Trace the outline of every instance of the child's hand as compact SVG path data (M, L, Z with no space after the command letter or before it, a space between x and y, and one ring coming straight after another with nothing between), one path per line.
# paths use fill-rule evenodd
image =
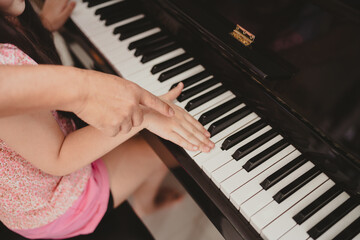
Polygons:
M41 11L40 16L43 26L51 32L56 31L63 26L63 25L69 17L75 7L76 3L68 0L46 0Z
M214 147L214 143L209 140L210 135L208 131L196 120L191 116L184 110L177 106L171 103L174 100L178 97L181 92L183 88L183 84L181 82L177 87L160 97L163 101L167 102L174 110L176 114L172 117L167 117L156 112L148 108L144 110L144 119L145 127L150 131L163 138L173 142L186 149L191 151L195 151L200 150L204 152L208 152Z

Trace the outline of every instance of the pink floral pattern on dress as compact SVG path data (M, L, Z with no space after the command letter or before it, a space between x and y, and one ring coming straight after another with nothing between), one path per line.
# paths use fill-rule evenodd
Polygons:
M30 229L39 227L48 224L56 219L67 211L79 197L85 188L89 178L92 173L91 166L89 165L68 175L59 177L47 174L38 169L20 155L11 149L4 141L0 139L0 219L9 229ZM36 62L19 49L11 44L0 44L0 64L23 65L27 64L36 65ZM65 136L76 129L73 122L58 115L57 111L51 111Z

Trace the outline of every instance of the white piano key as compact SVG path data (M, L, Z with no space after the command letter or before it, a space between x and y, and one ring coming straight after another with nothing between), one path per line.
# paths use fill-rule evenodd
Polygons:
M211 139L213 142L217 142L222 140L227 137L233 133L237 131L242 127L259 116L252 112L243 118L233 124L227 128L223 130L211 138Z
M205 126L204 124L204 128L208 129L213 123L224 118L225 117L243 108L246 106L244 103L242 103L237 106L233 108L224 114L218 117L212 121L208 123Z
M217 156L222 152L221 147L221 142L217 142L219 143L216 143L214 148L209 152L201 152L191 158L197 163L197 165L200 167L202 167L203 163L204 162Z
M84 28L88 27L87 24L91 23L95 20L99 21L99 15L95 15L95 13L97 9L111 5L115 3L123 1L124 0L115 0L107 2L106 2L90 8L88 6L87 8L87 3L85 3L77 1L76 6L71 15L71 19L77 24L81 25L81 30Z
M205 69L202 65L198 65L181 73L161 83L157 80L155 84L150 84L145 87L151 90L149 91L151 91L158 95L161 95L167 92L166 88L167 89L169 89L173 84L178 82L189 77L190 76L192 76L205 70ZM164 93L162 90L162 89L166 90ZM169 70L171 69L167 69L166 71Z
M225 151L220 152L216 157L209 159L203 162L202 167L205 173L209 176L211 176L211 173L223 165L227 162L233 159L232 155L235 151L235 150L253 140L271 129L271 127L269 126L265 126L265 127L261 129L255 133L245 139L232 147L229 149ZM252 121L248 123L238 130L239 131L255 121L260 119L261 118L257 118ZM225 161L226 159L226 162L222 162Z
M95 29L91 31L88 35L93 41L99 44L107 45L108 47L109 42L114 39L120 42L119 37L121 36L118 34L114 34L113 32L116 27L124 25L133 22L137 20L142 19L145 17L142 13L133 17L128 18L121 21L112 25L106 26L103 21L102 23L103 23L101 27L97 27L97 25L93 25Z
M299 225L296 225L296 226L279 238L279 240L305 240L309 239L309 235L301 229ZM267 239L271 240L274 238L264 238Z
M265 218L269 218L269 217L273 218L272 222L265 227L261 232L261 236L265 239L277 239L298 224L293 220L293 216L303 209L320 196L336 184L331 180L329 179L326 181L317 188L311 192L298 202L286 209L285 205L275 205L277 206L271 205L275 208L271 209L269 208L266 210L268 215L265 216ZM294 197L289 197L289 201L287 198L284 202L284 204L290 205L291 199ZM265 208L256 214L255 213L254 217L260 212L262 212Z
M293 205L297 203L312 191L313 191L321 185L328 180L328 177L322 173L316 177L306 184L304 186L294 193L288 198L282 202L280 204L273 200L270 204L265 207L252 216L250 220L250 224L259 232L273 220L278 216L287 210Z
M336 223L329 229L316 239L320 240L324 240L331 239L333 238L348 226L360 216L360 206L358 206L355 208L347 214Z
M154 59L146 63L141 63L139 58L130 59L129 61L124 62L121 66L120 70L123 76L125 77L129 77L133 74L137 73L138 72L148 70L150 73L150 71L154 65L158 64L178 56L186 52L182 49L177 49L175 50L170 52L164 55Z
M188 59L180 63L176 64L169 68L161 72L154 74L150 73L151 68L145 69L145 71L138 72L144 74L140 75L140 81L142 80L145 84L140 83L138 83L145 87L144 88L151 92L156 93L157 89L162 89L164 88L168 90L173 83L173 81L171 81L171 78L163 82L158 81L160 75L165 72L175 68L183 64L192 60L193 59ZM192 75L204 70L204 68L200 65L198 65L181 73L173 77L173 78L177 77L177 79L184 79L184 76ZM146 80L148 79L151 80L151 81ZM129 77L132 78L132 76Z
M231 148L227 150L223 150L221 149L223 142L221 140L217 142L216 153L214 150L214 153L210 155L212 156L207 155L207 153L201 153L200 156L196 156L196 160L199 161L201 168L205 168L204 167L205 162L212 160L213 157L220 157L216 155L229 156L227 157L231 159L232 158L231 156L235 148L241 144L242 142L239 143ZM238 129L238 131L239 131L251 124L259 120L260 120L260 118L256 118L248 122ZM208 166L210 171L211 168L212 170L212 166ZM245 138L244 142L246 140Z
M124 45L123 45L121 49L114 49L113 51L107 50L109 51L103 51L102 49L102 52L106 57L108 59L112 62L126 61L129 59L136 58L134 55L135 50L127 50ZM119 45L121 44L122 45L120 42Z
M231 98L235 97L235 96L231 91L227 91L218 96L205 103L198 107L189 111L189 114L193 116L199 115L206 111L210 109L212 105L213 105L219 101L220 101Z
M214 78L214 76L212 75L209 76L203 79L198 81L199 82L196 82L189 86L183 88L185 89L182 90L187 90L200 84L210 79Z
M140 85L142 87L155 94L155 90L163 87L169 89L170 85L168 88L167 86L168 84L164 82L162 84L158 79L159 77L162 72L156 73L158 74L153 74L150 72L151 68L147 68L137 72L133 74L128 75L128 78ZM199 70L204 68L200 66L196 66L195 69L191 69L190 73L186 73L192 75L194 71L196 74ZM180 64L177 64L166 70L166 71L171 69L179 65ZM182 73L178 75L185 74L183 73Z
M93 42L94 46L98 48L99 50L109 62L113 65L116 70L120 73L119 68L123 62L128 60L129 59L135 58L134 53L135 49L131 51L127 49L129 43L145 37L160 31L160 29L159 28L155 28L134 36L130 38L123 41L118 40L118 38L113 38L113 42L110 44L102 44L100 40L100 42ZM89 41L92 41L91 37ZM139 59L140 62L140 56L138 59Z
M350 197L347 193L343 192L327 204L312 216L300 225L299 226L299 230L297 227L296 230L297 231L303 230L302 231L304 235L310 229L314 226L319 222L331 212L334 210L344 202ZM289 235L291 231L296 231L294 230L293 229L289 231Z
M188 104L188 102L198 97L204 95L202 94L206 94L206 93L211 91L223 85L221 84L223 83L218 83L201 92L182 102L176 102L176 105L184 109L187 104Z
M192 72L184 72L185 76L176 76L168 80L165 83L162 87L154 91L154 94L157 95L162 95L169 91L169 90L172 85L177 83L185 79L203 71L202 68L204 67L200 66L199 68L197 67L194 68ZM184 91L188 89L204 82L214 77L211 75L197 82L192 85L186 87L182 90ZM180 104L179 103L176 99L176 104ZM184 101L188 101L190 99L188 99Z
M193 158L197 164L201 167L208 176L211 177L211 172L226 163L232 159L231 153L231 149L227 150L229 151L224 151L221 149L222 141L220 141L216 143L215 148L212 152L211 155L207 153L200 153L200 154L193 157ZM250 123L255 121L255 119L247 123L239 129L237 130L239 130L245 127L250 124Z
M243 118L238 121L222 131L216 135L210 138L215 144L217 143L242 127L249 122L258 117L255 113L250 113L250 114ZM198 154L200 152L192 152L194 153L189 153L190 156L194 156Z
M210 138L215 144L217 143L242 127L257 117L259 117L254 113L250 113L250 114L241 119L233 124L216 135ZM195 152L189 153L190 156L194 156L200 153L198 150L197 152Z
M94 44L98 47L102 49L108 56L119 56L111 63L115 65L119 63L123 63L127 58L128 60L128 56L126 56L122 57L121 53L131 51L127 49L128 45L133 41L143 38L160 31L160 28L154 28L141 33L124 40L120 41L119 39L119 35L114 35L113 39L113 43L109 44L102 44L100 40L100 42L95 42ZM133 55L134 51L132 51L131 57L136 57Z
M116 27L121 26L139 19L144 18L144 14L139 14L139 15L125 19L111 25L105 25L105 21L101 20L99 16L95 16L97 17L93 18L91 18L97 22L95 22L85 23L87 27L84 27L84 32L86 32L87 37L94 40L98 43L102 40L105 44L114 38L119 39L119 34L114 34L113 32Z
M244 203L240 206L240 211L244 216L247 220L249 220L251 216L271 202L273 199L272 197L280 190L294 180L310 169L315 166L310 162L307 162L299 168L293 172L276 184L267 190L266 191L264 190L250 198Z
M260 174L247 183L230 194L230 200L234 206L238 209L239 209L241 204L242 204L253 196L258 192L263 189L260 185L261 182L273 173L291 161L297 157L301 155L301 153L297 150L296 150L285 157L278 163L276 167L270 169Z
M267 191L262 190L252 197L242 205L240 207L240 211L243 216L249 221L251 216L264 207L268 204L273 200L272 196L266 192Z
M244 184L261 173L262 172L266 170L273 165L295 150L294 146L290 145L260 165L248 173L246 170L242 169L238 172L227 179L220 184L220 188L223 193L229 198L231 193Z
M274 144L283 139L282 135L278 135L273 138L254 150L238 160L232 160L227 164L214 171L211 175L212 176L211 178L215 184L219 187L222 182L229 177L242 169L242 167L248 160L257 155Z
M223 143L220 142L216 143L214 149L207 153L205 152L197 152L192 155L191 155L194 161L201 167L202 167L202 164L200 164L208 159L209 159L217 154L222 151L221 146L221 144ZM229 100L235 98L232 96L228 97L230 98L226 98L221 100L215 104L211 106L209 106L209 110L213 109ZM197 119L201 116L199 115L197 116L192 116L196 119ZM225 113L222 117L227 115L230 113ZM215 120L211 121L214 122ZM206 104L205 102L204 106Z

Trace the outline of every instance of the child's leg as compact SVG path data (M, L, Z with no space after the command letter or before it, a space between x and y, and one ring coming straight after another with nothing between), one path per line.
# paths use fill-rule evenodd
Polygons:
M110 152L102 158L108 168L110 181L110 186L114 201L114 206L116 207L133 194L136 211L141 214L155 210L156 206L155 202L155 197L159 189L161 183L168 171L166 167L151 148L141 136L137 135L122 144ZM173 192L172 193L178 196Z

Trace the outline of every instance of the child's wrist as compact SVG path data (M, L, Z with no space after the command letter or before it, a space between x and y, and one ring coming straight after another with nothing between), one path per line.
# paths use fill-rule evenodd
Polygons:
M149 129L149 122L150 112L151 110L149 108L145 107L141 107L143 112L143 120L141 124L141 128L144 129Z

